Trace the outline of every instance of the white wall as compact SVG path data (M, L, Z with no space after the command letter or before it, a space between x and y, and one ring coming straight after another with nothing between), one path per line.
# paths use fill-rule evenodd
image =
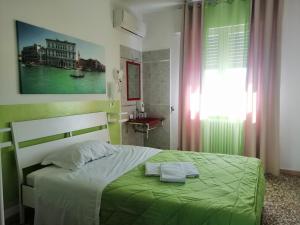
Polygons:
M143 51L156 50L171 48L172 44L172 40L174 39L174 34L180 32L182 24L183 19L182 17L183 13L182 9L174 8L161 11L144 15L144 21L147 27L147 34L143 41Z
M17 60L16 30L15 20L19 20L25 22L55 31L105 46L107 71L107 80L109 83L112 79L112 71L120 66L119 60L120 58L120 44L122 44L140 50L142 49L142 40L128 33L116 30L112 27L112 8L110 0L91 0L87 1L77 0L28 0L24 1L14 0L0 0L0 104L10 104L74 100L106 99L106 95L19 95L19 84ZM115 98L119 98L118 94L114 91Z
M282 57L281 80L281 134L280 138L281 144L281 168L284 169L300 171L300 97L300 57L299 59L300 51L300 28L299 24L300 20L300 0L286 0L284 7L283 27L282 48Z

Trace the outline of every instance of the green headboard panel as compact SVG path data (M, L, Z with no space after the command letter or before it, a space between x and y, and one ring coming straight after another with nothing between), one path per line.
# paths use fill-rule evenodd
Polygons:
M10 122L15 121L21 121L39 119L62 116L97 112L120 113L120 105L119 101L114 101L112 107L110 107L109 101L102 100L104 101L95 101L66 102L45 103L39 104L2 105L0 105L0 128L9 127ZM18 198L17 175L14 153L12 148L7 148L2 150L2 157L3 185L5 208L10 207L18 203ZM120 144L120 123L109 124L109 128L112 144ZM10 134L0 134L0 142L9 141L10 139Z

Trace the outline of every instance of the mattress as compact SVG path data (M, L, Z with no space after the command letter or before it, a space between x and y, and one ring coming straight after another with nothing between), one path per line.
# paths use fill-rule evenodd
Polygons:
M101 202L99 206L100 212L99 219L101 225L165 225L191 224L236 225L259 225L262 211L265 187L264 173L261 160L239 156L166 150L161 152L150 158L103 187ZM193 162L198 168L201 175L197 178L188 178L185 184L167 183L160 182L158 177L144 177L146 161L151 162L186 161ZM79 169L76 180L84 178L97 185L94 181L95 176L98 180L100 176L105 177L121 163L130 164L133 159L124 153L122 160L115 165L111 162L107 162L100 167L96 164L101 162L94 161L88 164L85 172ZM75 183L71 183L67 186L61 182L56 182L51 185L45 184L45 197L52 196L51 200L58 193L65 197L69 193L78 193L73 197L79 203L71 205L80 206L85 198L90 195L90 191L99 188L88 183L87 195L78 192L80 186ZM27 177L27 184L32 186L42 177L66 177L66 170L51 166L30 173ZM47 180L43 179L42 185ZM76 224L84 224L80 222Z
M140 165L118 179L109 184L103 192L100 215L101 225L114 225L118 224L127 225L162 225L166 224L170 225L187 224L194 225L198 224L209 225L256 225L260 224L264 196L265 184L263 168L260 160L253 158L238 156L178 151L163 151L150 159L149 162L186 161L193 162L198 168L200 172L199 178L193 178L187 179L185 184L167 183L160 182L158 177L144 177L145 170L144 165Z

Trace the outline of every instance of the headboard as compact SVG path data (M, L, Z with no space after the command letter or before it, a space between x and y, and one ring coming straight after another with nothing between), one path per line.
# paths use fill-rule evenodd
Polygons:
M41 163L45 156L51 153L62 149L73 144L88 140L99 140L107 142L110 142L110 138L108 129L107 116L105 112L99 112L95 113L85 114L44 119L20 122L11 122L13 140L15 151L17 166L19 181L19 185L24 184L23 169L37 164ZM65 138L44 143L21 148L19 144L22 142L35 140L60 134L64 134ZM106 128L73 136L73 132L90 128L92 128L106 125Z

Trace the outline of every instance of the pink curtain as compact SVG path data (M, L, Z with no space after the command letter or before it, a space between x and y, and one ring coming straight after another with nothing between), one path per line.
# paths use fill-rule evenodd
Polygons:
M250 37L249 55L248 62L248 78L247 82L248 100L249 108L245 125L245 155L260 158L264 164L266 172L268 172L276 175L279 174L279 126L280 80L280 60L281 38L281 27L283 4L283 0L253 0Z
M201 4L195 2L192 4L186 3L184 10L184 18L182 42L182 69L180 87L180 98L179 102L180 114L179 118L180 130L180 149L185 150L196 151L200 150L200 96L201 66L201 55L202 11L201 13L202 8Z

